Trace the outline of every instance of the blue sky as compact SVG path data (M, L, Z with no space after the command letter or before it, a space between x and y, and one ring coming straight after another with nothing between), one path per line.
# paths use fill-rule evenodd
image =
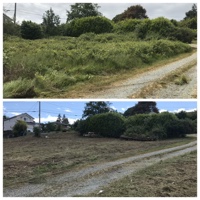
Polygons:
M85 105L85 104L90 101L41 101L41 122L56 121L58 114L65 115L69 120L70 123L72 123L83 116L82 115ZM38 114L39 102L37 101L4 101L3 104L3 114L9 117L10 117L23 113L27 113L33 117L34 117L36 122L38 122ZM195 101L157 101L157 106L160 112L166 111L173 112L178 112L182 110L187 111L192 111L197 109L197 102ZM111 103L111 107L119 112L123 113L128 108L133 106L139 101L132 101L128 100L130 101L108 101Z

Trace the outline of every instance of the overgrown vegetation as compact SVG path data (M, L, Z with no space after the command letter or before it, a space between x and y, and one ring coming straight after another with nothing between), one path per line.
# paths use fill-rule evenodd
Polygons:
M4 71L4 98L37 97L48 96L48 94L57 93L68 90L69 86L75 85L78 83L89 82L96 79L96 77L103 77L106 75L111 75L120 73L126 70L133 70L150 65L155 62L177 55L181 53L189 52L193 49L185 43L163 40L154 40L146 42L142 41L136 41L133 36L129 38L129 35L113 34L97 35L89 33L81 36L80 38L60 37L35 41L25 40L18 38L11 37L4 42ZM34 85L34 88L31 95L30 90ZM25 91L28 91L27 97Z
M189 43L197 37L197 19L197 9L194 5L191 11L186 12L186 18L180 22L162 17L150 20L146 14L146 10L140 5L129 7L124 13L118 14L113 21L101 16L103 15L98 11L99 6L97 4L85 3L77 3L71 6L71 11L67 11L68 15L67 24L60 24L60 17L54 13L52 9L46 11L43 17L43 21L41 25L28 21L23 21L21 26L10 23L4 23L4 41L3 58L4 98L18 98L47 97L66 92L72 86L86 82L91 83L98 77L103 78L107 75L119 74L129 70L133 71L137 68L141 68L152 64L160 60L167 59L182 53L191 52L191 47L180 42ZM20 36L19 29L21 29L21 37L28 40L24 40L17 37L9 37L8 34L13 35ZM43 36L45 39L29 41L42 38Z
M167 112L150 114L135 114L126 118L118 113L110 112L101 114L97 114L84 120L80 120L76 126L76 130L80 132L82 135L88 132L94 132L99 135L105 137L114 137L135 140L160 140L164 139L184 137L188 134L195 133L197 132L197 121L196 123L197 118L194 117L193 119L186 114L184 115L188 117L183 118L181 114L175 114Z

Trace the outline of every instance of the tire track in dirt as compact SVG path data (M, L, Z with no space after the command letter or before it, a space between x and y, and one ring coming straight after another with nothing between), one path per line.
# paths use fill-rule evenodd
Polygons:
M78 196L85 195L100 189L103 186L130 174L161 161L196 150L197 148L197 142L195 141L187 144L172 148L165 149L157 151L135 156L101 164L91 166L81 170L64 174L56 177L50 178L43 184L29 185L16 189L4 189L4 197L12 196L16 197L29 196L39 197L44 196Z
M136 77L130 78L129 79L117 84L117 82L112 88L108 88L98 92L95 92L91 94L85 95L85 98L105 99L110 98L130 98L133 94L138 93L142 90L142 88L146 86L150 83L158 81L158 80L163 78L171 73L176 70L184 67L191 64L192 63L197 60L197 54L196 52L192 54L192 55L174 62L146 72L142 73Z

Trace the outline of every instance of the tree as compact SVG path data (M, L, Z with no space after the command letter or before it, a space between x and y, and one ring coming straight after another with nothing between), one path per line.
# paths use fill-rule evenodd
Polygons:
M110 107L111 104L109 102L99 101L97 102L92 102L86 103L85 109L82 116L83 118L92 116L97 114L104 113L112 111L112 109Z
M146 9L145 9L140 5L135 5L137 6L132 6L130 7L122 13L117 15L113 18L113 21L116 22L121 21L125 19L141 19L148 18L148 16L146 14Z
M22 21L21 30L21 34L22 38L26 39L30 39L32 40L37 39L41 39L43 34L42 35L42 31L41 26L31 21Z
M13 133L15 137L21 136L25 135L27 130L27 126L26 122L25 122L21 120L17 121L16 123L13 127Z
M63 114L62 121L63 124L69 124L68 118L66 118L65 114Z
M44 27L44 31L47 36L53 36L59 34L58 32L59 30L60 18L57 14L56 16L54 12L51 7L49 11L48 9L43 15L43 19L42 26Z
M73 5L71 5L71 9L69 12L67 9L67 22L70 22L75 19L80 18L92 16L99 16L103 15L98 11L98 7L99 8L101 7L97 5L99 4L85 3L76 3Z
M189 18L189 19L193 18L197 18L197 5L195 4L193 4L192 9L185 13L186 15L187 16L183 19L185 20Z
M62 115L58 114L58 117L56 121L61 123L62 121L61 116Z
M131 116L137 114L147 114L152 112L157 113L159 113L159 111L157 107L156 106L156 102L152 102L148 101L150 102L139 102L134 106L130 108L129 108L124 112L124 116Z

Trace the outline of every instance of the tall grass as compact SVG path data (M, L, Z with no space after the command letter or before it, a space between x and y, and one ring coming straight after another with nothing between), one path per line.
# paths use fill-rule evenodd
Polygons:
M114 33L98 35L91 33L81 35L79 38L61 37L31 41L15 38L8 38L4 43L4 98L10 97L14 97L13 92L18 94L18 91L14 85L17 87L25 81L27 86L34 84L34 90L39 97L41 92L52 91L67 90L69 86L74 85L80 82L85 82L98 76L110 75L119 73L123 70L132 70L149 65L157 61L183 53L191 51L191 47L189 45L179 42L164 40L138 41L133 33L129 33L124 35Z

